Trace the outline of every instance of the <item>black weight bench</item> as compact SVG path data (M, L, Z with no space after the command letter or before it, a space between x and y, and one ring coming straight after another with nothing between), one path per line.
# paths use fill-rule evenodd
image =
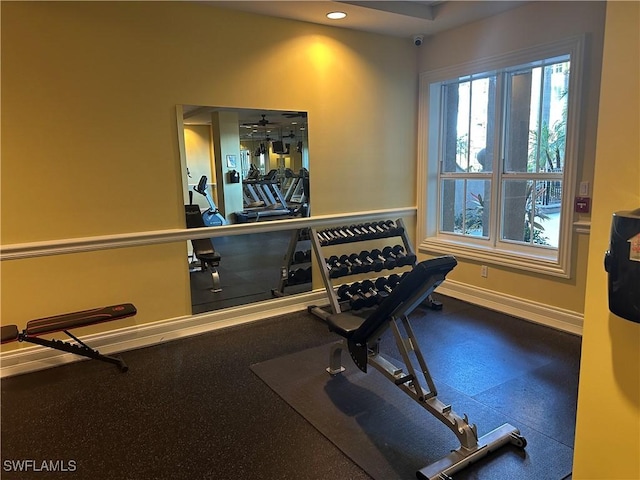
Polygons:
M466 415L462 418L454 412L450 405L446 405L437 399L437 391L408 318L409 314L426 299L444 281L446 276L458 263L453 256L445 256L418 263L409 274L405 276L378 308L365 318L353 315L347 312L329 315L326 320L330 330L343 337L342 341L333 345L330 354L330 365L327 371L334 376L345 370L341 363L341 352L346 349L360 370L367 373L367 366L371 365L449 428L459 440L461 446L445 457L420 470L416 474L419 479L439 480L444 479L500 447L510 443L522 448L526 447L526 441L515 427L505 424L480 438L475 424L470 424ZM379 339L388 328L392 329L398 349L405 364L396 365L394 360L384 356L379 351Z
M121 358L108 356L101 354L87 345L67 330L97 324L118 319L122 319L136 315L137 311L134 305L126 303L43 318L32 320L28 322L25 329L20 333L16 325L1 326L1 343L7 343L15 341L32 343L114 364L124 373L129 368ZM40 336L61 331L77 342L73 343L59 340L51 340L40 338Z
M216 293L222 291L218 269L221 259L221 255L216 251L210 238L204 238L191 240L194 255L200 263L201 272L211 269L211 273L213 285L212 292ZM198 205L185 205L186 224L187 228L202 228L206 226L203 219Z

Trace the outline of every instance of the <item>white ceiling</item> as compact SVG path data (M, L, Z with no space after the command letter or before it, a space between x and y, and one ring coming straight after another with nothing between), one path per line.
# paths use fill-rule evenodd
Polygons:
M523 4L525 0L515 1L381 1L351 1L353 2L300 0L271 1L267 0L253 1L206 1L205 3L221 7L264 15L370 32L398 37L405 37L410 41L415 34L430 35L498 14ZM336 10L344 11L348 16L340 20L328 20L326 13Z
M299 139L306 136L307 120L306 112L232 108L207 106L182 105L184 125L211 125L211 116L214 111L231 111L238 114L239 131L241 139L254 138L262 141L267 137L281 139L285 136L292 135Z

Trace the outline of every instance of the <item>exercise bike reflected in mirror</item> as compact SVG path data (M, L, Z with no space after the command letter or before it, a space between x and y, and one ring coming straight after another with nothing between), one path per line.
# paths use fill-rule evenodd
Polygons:
M194 191L204 196L209 204L209 209L202 213L203 220L206 227L210 227L226 225L227 223L226 219L221 215L207 189L207 178L204 174L200 179L197 185L193 187Z

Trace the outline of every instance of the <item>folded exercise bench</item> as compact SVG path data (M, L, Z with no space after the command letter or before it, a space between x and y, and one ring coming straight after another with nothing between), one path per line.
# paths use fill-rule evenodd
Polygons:
M366 319L347 312L329 315L327 321L330 329L344 339L331 347L330 365L327 371L334 376L345 370L341 363L341 351L348 350L354 362L362 372L367 372L367 365L371 365L449 428L459 440L461 446L445 457L420 470L416 474L419 479L444 479L500 447L510 443L521 448L526 447L526 441L515 427L507 423L478 439L476 424L470 424L466 415L462 418L454 412L450 405L446 405L437 399L437 391L407 316L418 306L444 281L447 274L456 266L457 262L453 256L445 256L418 263L410 273L397 285L386 299ZM391 328L404 364L399 366L379 352L379 338L387 328Z
M137 312L135 306L127 303L43 318L29 321L23 331L20 333L16 325L1 326L1 343L8 343L13 341L28 342L114 364L124 373L129 369L121 358L108 356L101 354L87 345L67 330L134 316ZM40 336L52 333L62 331L78 343L70 343L66 341L42 339Z

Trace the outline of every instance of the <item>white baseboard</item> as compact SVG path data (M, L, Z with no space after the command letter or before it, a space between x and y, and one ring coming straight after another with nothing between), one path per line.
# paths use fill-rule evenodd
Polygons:
M538 303L530 300L516 297L447 279L444 283L439 286L437 292L463 301L530 321L581 336L583 328L583 314L572 311Z
M324 289L311 292L221 310L163 320L147 324L131 326L115 330L81 337L82 341L106 355L154 345L181 338L189 337L219 329L261 320L271 317L304 310L311 305L323 305L329 303ZM0 378L32 372L86 359L80 356L41 346L29 346L0 354Z

